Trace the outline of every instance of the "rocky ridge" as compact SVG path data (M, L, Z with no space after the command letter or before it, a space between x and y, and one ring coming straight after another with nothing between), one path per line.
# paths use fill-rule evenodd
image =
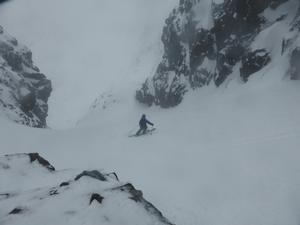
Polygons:
M6 117L18 123L33 127L45 128L47 126L46 121L48 110L48 106L47 102L52 90L51 81L47 79L45 75L40 72L39 68L34 65L32 59L32 52L26 47L18 43L16 39L11 36L0 26L0 113L4 114Z
M164 56L153 77L148 78L142 86L136 93L136 99L140 102L150 106L154 104L165 108L178 105L187 91L211 84L219 86L235 74L239 75L241 83L248 81L249 77L268 66L279 53L290 60L290 66L286 70L291 79L299 79L299 49L300 43L298 38L299 34L300 9L298 0L253 0L249 1L229 0L220 1L206 0L180 0L179 6L175 8L167 19L163 30L162 39L164 46ZM270 48L259 44L260 37L264 35L265 40L274 39L274 31L278 37ZM281 52L274 54L273 48L280 48Z
M120 182L116 173L104 173L96 170L90 171L84 171L80 173L74 170L66 170L58 171L46 160L37 153L29 154L13 154L0 157L0 179L6 183L0 183L0 224L46 224L70 224L74 225L79 224L126 224L130 225L135 224L141 224L173 225L153 204L144 199L142 191L138 190L130 183Z

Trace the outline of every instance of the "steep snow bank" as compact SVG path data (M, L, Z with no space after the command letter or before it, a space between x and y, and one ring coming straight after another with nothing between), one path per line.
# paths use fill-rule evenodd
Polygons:
M99 105L79 123L77 128L65 131L45 130L35 130L1 122L0 136L2 137L3 153L26 152L38 151L60 168L70 167L84 169L103 168L108 171L116 171L120 177L127 178L145 192L147 198L163 211L166 217L177 224L273 224L286 224L297 225L299 220L300 198L298 175L300 170L299 161L300 132L299 81L279 80L275 77L265 76L250 79L248 83L242 85L232 80L227 87L217 88L210 86L187 95L182 104L175 108L162 111L158 108L144 108L136 104L125 91L113 95L116 101L103 108ZM154 135L137 138L127 138L128 133L137 131L136 125L141 113L146 113L148 117L157 126L157 131Z
M89 171L85 171L75 176L66 177L66 171L55 171L53 166L43 158L37 154L16 154L0 157L0 175L1 181L6 181L0 185L0 224L8 224L12 225L21 224L72 224L107 224L150 225L154 224L161 225L172 225L153 204L144 199L142 192L135 189L132 184L119 182L118 178L116 174L106 174L97 170ZM42 163L48 170L44 168L35 161ZM11 186L11 184L18 180L18 184ZM24 183L31 183L31 188L26 184L24 188ZM75 171L68 170L69 174Z

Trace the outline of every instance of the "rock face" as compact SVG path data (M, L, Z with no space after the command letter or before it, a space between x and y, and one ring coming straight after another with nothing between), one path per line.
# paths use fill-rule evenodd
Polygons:
M10 0L8 0L0 0L0 4L6 2Z
M291 79L296 80L300 80L300 62L299 64L300 60L300 47L296 48L295 48L292 53L290 61L291 71Z
M142 191L136 189L132 184L120 182L115 173L104 173L96 170L79 172L71 170L55 171L53 166L46 160L36 153L29 154L17 154L0 157L0 224L12 225L17 224L26 224L37 225L41 224L49 225L53 224L70 225L90 224L113 225L117 224L128 225L136 224L143 225L172 225L172 223L152 204L143 197Z
M24 46L20 45L17 40L6 33L0 25L0 112L2 111L8 118L16 122L33 127L37 127L42 128L46 127L46 120L48 109L47 101L52 90L51 83L44 74L40 73L39 69L33 64L31 51Z
M154 76L146 80L141 89L136 92L136 99L140 102L144 103L150 106L154 104L163 107L171 107L179 104L182 100L184 95L188 90L198 88L213 82L216 86L220 86L231 75L238 70L241 81L246 82L251 75L259 71L270 63L272 59L270 52L262 46L254 44L258 36L263 34L266 30L280 22L284 21L289 24L286 19L289 15L279 13L283 4L292 3L299 6L298 0L255 0L251 1L229 0L220 1L204 0L180 0L179 6L175 8L166 21L165 26L163 30L162 41L164 45L164 53L163 58L156 71ZM299 18L299 14L294 16L293 21L295 27ZM277 12L278 17L268 15L276 15Z
M249 76L254 73L258 71L268 64L271 60L271 59L268 52L265 51L267 50L261 49L257 50L253 51L255 52L249 52L242 57L240 72L240 75L245 82L247 81Z

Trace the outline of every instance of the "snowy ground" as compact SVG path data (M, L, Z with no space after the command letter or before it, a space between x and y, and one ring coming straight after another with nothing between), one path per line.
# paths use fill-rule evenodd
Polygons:
M146 108L136 103L133 98L138 82L155 68L155 60L159 61L155 54L160 54L159 46L156 52L149 51L145 61L141 61L138 67L134 67L130 76L118 81L108 94L113 97L103 97L106 101L99 99L97 106L78 121L76 128L62 130L44 130L28 128L0 119L1 154L23 152L38 152L52 163L57 169L74 168L78 170L87 169L103 169L107 171L116 171L123 182L127 180L135 184L136 188L143 190L145 197L162 211L166 217L176 224L189 225L201 224L210 225L247 225L252 224L275 225L298 225L300 220L300 166L299 162L300 128L299 82L284 78L287 66L287 53L283 58L277 53L279 49L274 49L272 63L262 71L251 78L247 84L242 84L236 77L218 89L211 86L189 93L180 106L165 111L155 107ZM137 122L142 113L146 113L158 130L155 134L138 138L128 138L129 134L137 130ZM52 102L52 106L73 118L78 118L78 114L68 111L69 104L65 104L66 99L61 99L56 103ZM48 73L48 62L44 58L36 63ZM65 126L66 117L57 118L52 110L52 119ZM277 30L276 26L268 28L277 35L282 35L280 26ZM83 105L72 105L75 101L68 99L73 108L89 105L86 101ZM57 101L59 95L54 94L52 101ZM76 88L69 88L70 93L75 94ZM54 85L61 81L56 75ZM273 42L273 46L280 48L280 44ZM259 36L265 41L271 38ZM86 94L92 95L95 89ZM13 33L17 33L17 24L15 28ZM75 79L82 80L78 74ZM80 95L76 101L81 102Z
M136 190L132 184L119 181L116 174L96 171L56 170L47 162L37 154L13 154L0 157L0 178L2 182L0 188L0 201L1 205L0 212L0 225L15 225L19 224L28 225L37 225L41 224L48 225L58 224L71 225L91 224L112 225L118 224L127 225L173 225L162 214L162 213L144 198L142 192Z
M80 122L76 128L69 130L40 130L22 127L2 120L0 130L2 153L29 152L39 152L58 168L102 169L116 171L123 181L127 179L144 191L146 197L165 213L166 217L178 224L298 224L300 204L300 167L299 162L300 130L299 83L288 81L272 83L267 79L259 79L259 83L255 80L247 84L230 89L223 88L217 90L212 86L192 94L177 108L163 111L157 108L147 109L133 105L123 99L107 108L95 111ZM142 112L145 112L156 125L157 131L154 135L137 138L128 138L127 134L137 128L133 125Z

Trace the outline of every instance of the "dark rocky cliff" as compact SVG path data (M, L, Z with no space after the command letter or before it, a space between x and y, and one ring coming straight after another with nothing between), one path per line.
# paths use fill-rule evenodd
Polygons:
M262 15L265 10L276 11L279 7L288 2L287 0L252 0L248 1L232 0L227 0L218 4L210 0L180 0L179 6L175 8L166 21L162 36L162 41L164 45L164 53L163 58L156 71L153 77L147 79L140 89L136 93L136 98L139 102L144 103L150 106L154 104L163 107L170 107L175 106L181 102L185 93L189 90L201 87L209 84L213 82L216 86L220 86L232 74L235 67L238 67L239 75L242 82L247 82L250 76L263 68L271 62L272 58L267 49L263 48L255 48L251 47L256 37L267 28L284 20L288 16L285 14L280 15L272 21L269 21ZM297 22L299 19L299 14L295 16L293 25L289 23L290 29L298 28ZM289 41L283 40L282 46L283 52ZM299 51L295 50L292 58L298 58ZM296 72L298 67L296 66L294 60L291 64ZM288 0L296 3L299 0ZM299 75L292 75L293 79Z
M46 127L46 119L48 110L48 106L47 102L52 90L51 83L40 71L33 63L32 58L32 54L30 50L24 46L20 45L16 39L7 34L0 25L0 110L5 116L14 121L29 126L42 128Z

